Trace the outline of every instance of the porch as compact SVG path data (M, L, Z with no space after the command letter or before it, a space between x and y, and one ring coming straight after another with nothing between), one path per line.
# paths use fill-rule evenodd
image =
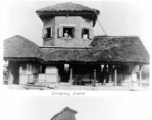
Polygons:
M105 86L141 86L141 71L142 65L130 64L113 65L111 64L60 64L39 64L27 62L22 62L18 63L18 68L17 66L14 62L10 62L9 65L14 71L13 66L15 66L16 70L16 75L14 72L10 72L9 83L10 84L14 83L15 80L20 85L33 84L38 83L42 85L51 85L51 84L63 86L92 86L96 87ZM139 79L137 79L137 72L139 72ZM13 78L12 76L18 76Z

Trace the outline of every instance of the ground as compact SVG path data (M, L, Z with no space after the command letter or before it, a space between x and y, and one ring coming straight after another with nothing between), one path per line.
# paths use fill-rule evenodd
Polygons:
M134 86L115 86L117 87L113 86L95 86L97 87L89 86L69 86L63 85L55 86L51 86L46 88L45 86L45 88L43 87L44 88L40 87L42 88L36 87L32 87L28 90L50 90L50 91L54 90L52 91L57 90L87 90L91 91L89 90L93 91L91 90L96 91L101 91L99 90L104 91L142 91L149 90L150 83L149 80L143 80L142 83L142 87ZM26 86L24 85L3 85L2 87L5 89L23 90L26 90Z

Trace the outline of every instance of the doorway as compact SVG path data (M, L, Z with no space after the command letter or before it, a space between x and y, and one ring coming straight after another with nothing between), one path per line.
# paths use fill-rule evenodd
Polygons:
M60 82L69 82L69 79L70 75L69 70L67 71L64 70L64 65L60 65L62 66L59 66L59 72L60 78Z

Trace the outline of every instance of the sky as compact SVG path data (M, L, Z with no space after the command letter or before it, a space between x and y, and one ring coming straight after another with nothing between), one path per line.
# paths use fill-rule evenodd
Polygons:
M86 6L97 9L101 12L98 18L103 27L107 34L107 35L118 36L139 36L146 47L148 50L152 47L149 44L149 40L146 35L148 26L147 23L149 19L147 18L148 14L147 11L148 11L147 7L144 7L148 4L145 2L137 2L115 1L94 1L96 2L90 1L73 1L73 3L77 3ZM37 15L35 11L39 9L47 6L51 6L60 3L67 2L69 1L13 1L15 0L7 2L7 0L6 0L1 7L2 26L3 35L2 33L1 38L1 39L5 39L11 37L15 35L20 35L34 42L40 46L42 46L42 30L43 24L42 22ZM94 34L97 35L105 35L97 22L94 28Z
M151 104L152 99L151 99L147 97L134 97L130 98L116 97L50 97L46 96L38 97L40 96L30 97L7 97L9 96L2 98L2 101L6 101L0 106L2 107L1 116L2 120L50 120L56 113L60 112L63 108L67 106L77 111L76 118L78 120L151 120L152 118L152 113L151 115L152 107L151 109L152 102Z

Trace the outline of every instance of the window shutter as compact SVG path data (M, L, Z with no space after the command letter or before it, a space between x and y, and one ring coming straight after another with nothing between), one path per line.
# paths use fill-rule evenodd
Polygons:
M50 27L50 37L52 37L52 27Z
M72 31L72 37L75 37L75 28L73 28Z
M63 37L63 28L61 26L58 31L58 37Z
M89 39L93 39L94 37L93 29L90 29L89 32Z
M82 28L82 37L83 39L84 32L84 28Z
M47 31L44 27L44 29L42 29L42 38L46 38L47 36Z

